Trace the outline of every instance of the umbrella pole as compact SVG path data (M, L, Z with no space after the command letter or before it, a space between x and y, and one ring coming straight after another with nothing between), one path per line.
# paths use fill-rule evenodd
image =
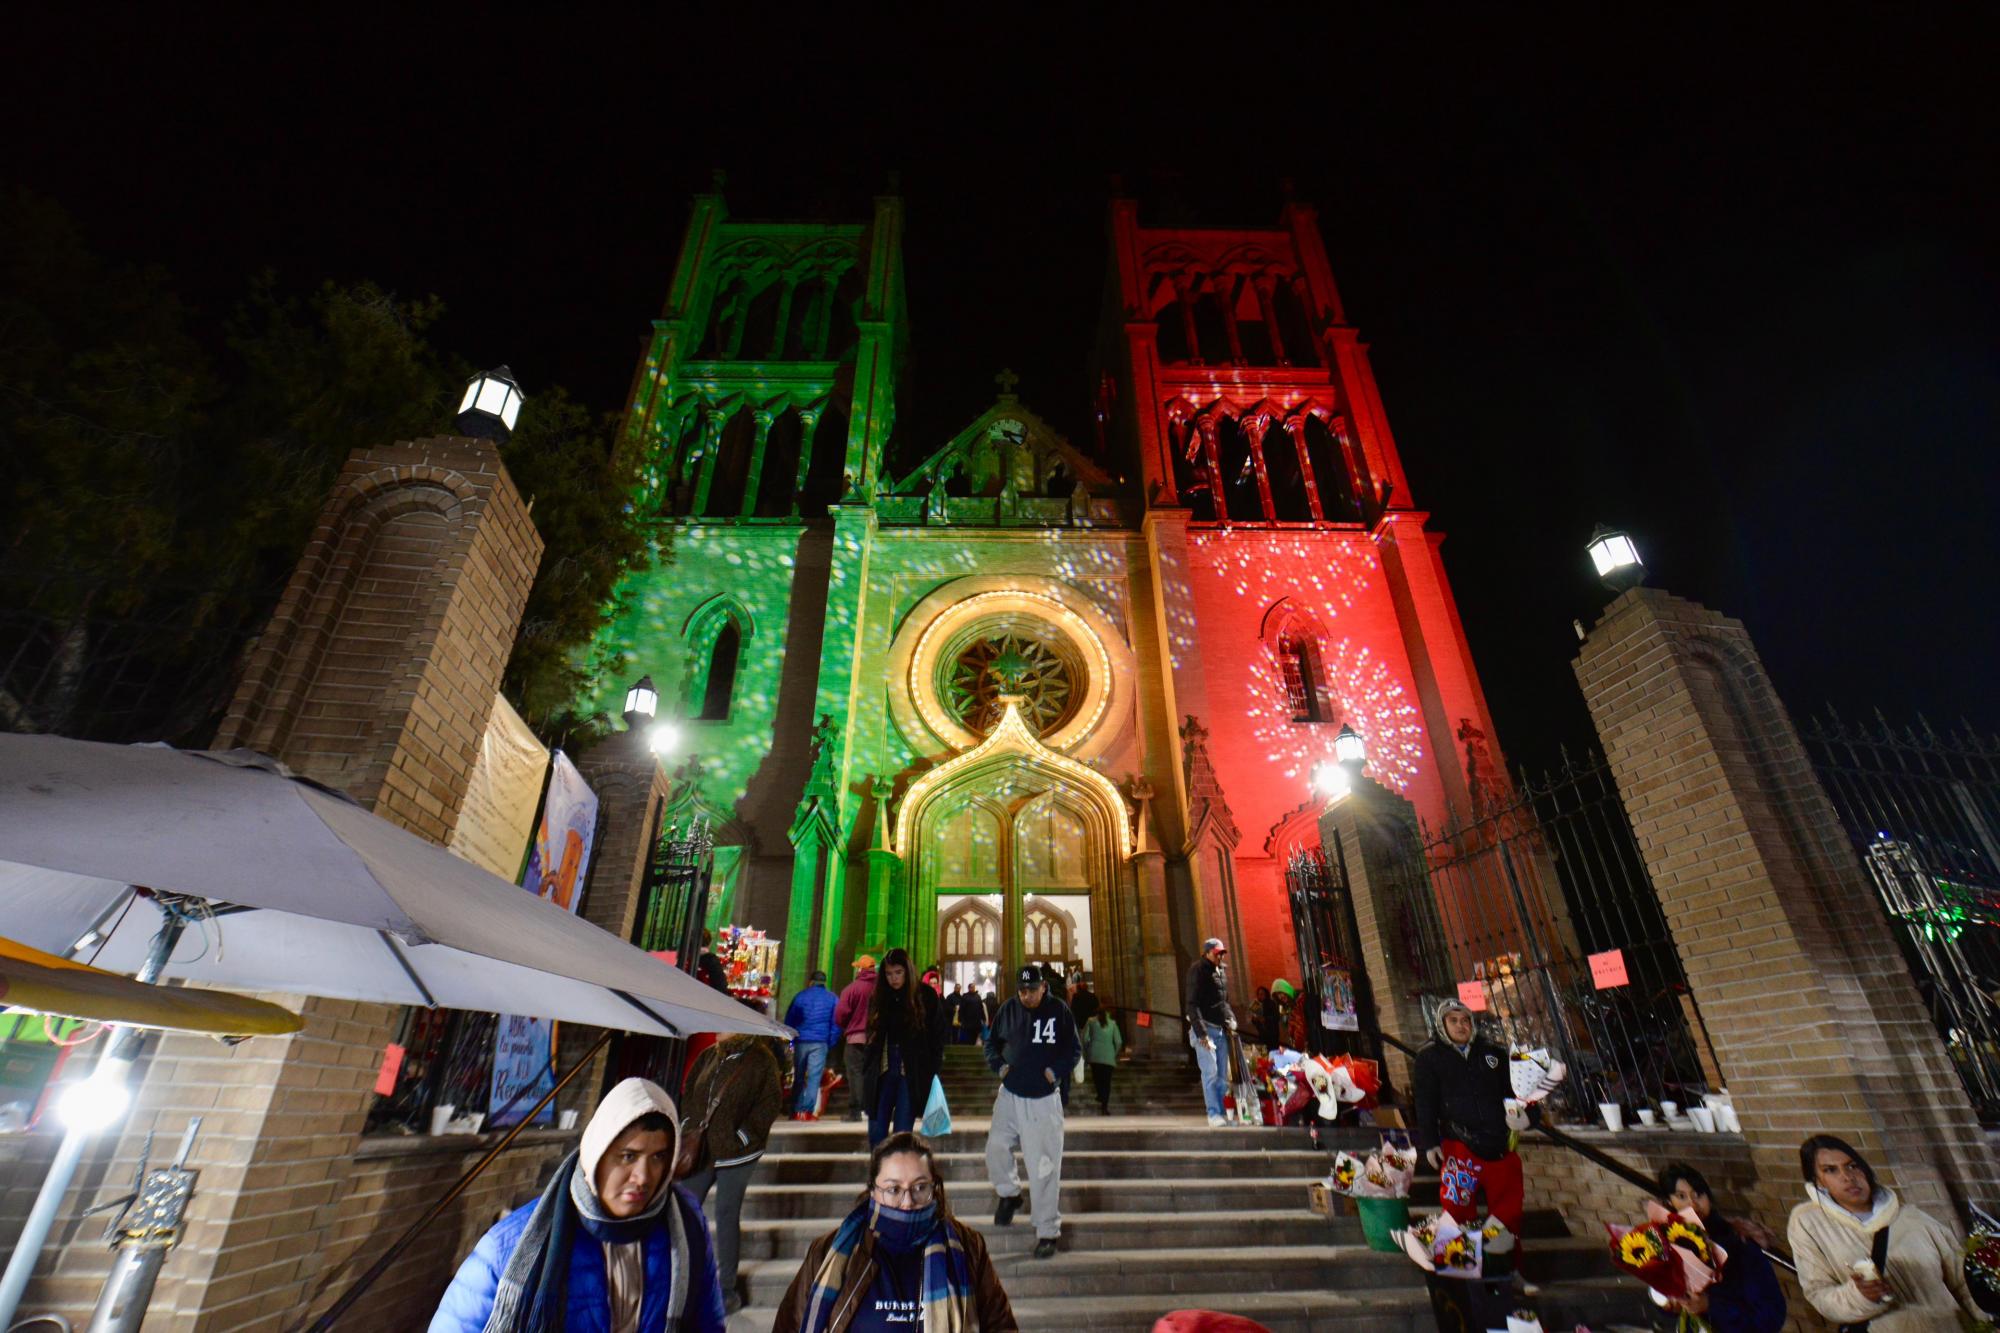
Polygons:
M0 1283L0 1330L12 1327L19 1306L77 1168L96 1128L73 1126L68 1128L48 1171ZM92 1078L104 1077L106 1084L122 1087L144 1041L144 1030L113 1025L103 1037L112 1044ZM164 919L152 942L151 951L135 979L148 984L156 982L179 939L187 919L169 900L155 897Z
M375 1261L310 1328L309 1333L325 1333L401 1255L423 1230L449 1207L563 1089L611 1040L612 1032L606 1030L562 1078L473 1166Z

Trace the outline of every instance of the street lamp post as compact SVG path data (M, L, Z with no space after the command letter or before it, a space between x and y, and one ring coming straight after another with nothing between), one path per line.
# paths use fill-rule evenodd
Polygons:
M1599 524L1589 539L1586 548L1598 576L1608 587L1621 592L1643 582L1645 575L1644 565L1636 546L1631 537L1622 531L1607 528Z
M1335 759L1352 773L1358 774L1366 761L1366 745L1362 736L1349 724L1344 723L1334 741Z
M513 431L523 400L523 395L509 368L504 366L476 375L469 381L456 418L457 427L465 435L503 442Z

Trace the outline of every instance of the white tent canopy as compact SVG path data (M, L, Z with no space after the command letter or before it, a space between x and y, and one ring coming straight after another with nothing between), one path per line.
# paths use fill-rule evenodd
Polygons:
M629 944L258 756L0 735L0 933L63 956L93 927L109 937L81 954L101 968L136 972L161 919L159 909L130 885L208 899L217 914L189 929L162 976L235 988L510 1013L661 1035L706 1031L791 1035L788 1029Z

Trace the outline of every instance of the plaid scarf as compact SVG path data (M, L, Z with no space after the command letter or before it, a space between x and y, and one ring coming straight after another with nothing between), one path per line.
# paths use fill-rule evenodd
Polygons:
M977 1333L978 1325L968 1258L953 1221L941 1214L923 1248L924 1333ZM851 1260L865 1235L873 1230L878 1208L871 1198L856 1206L839 1226L815 1277L799 1333L830 1333L832 1323Z

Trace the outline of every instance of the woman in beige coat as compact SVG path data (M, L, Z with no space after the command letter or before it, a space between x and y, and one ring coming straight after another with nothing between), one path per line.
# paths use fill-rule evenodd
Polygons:
M1963 1274L1962 1238L1918 1208L1901 1205L1895 1193L1879 1185L1870 1166L1848 1143L1829 1135L1814 1135L1804 1142L1799 1155L1810 1201L1793 1209L1787 1232L1803 1293L1820 1313L1837 1325L1870 1324L1870 1333L1899 1333L1977 1326L1986 1318L1972 1299ZM1877 1239L1886 1230L1886 1249Z

